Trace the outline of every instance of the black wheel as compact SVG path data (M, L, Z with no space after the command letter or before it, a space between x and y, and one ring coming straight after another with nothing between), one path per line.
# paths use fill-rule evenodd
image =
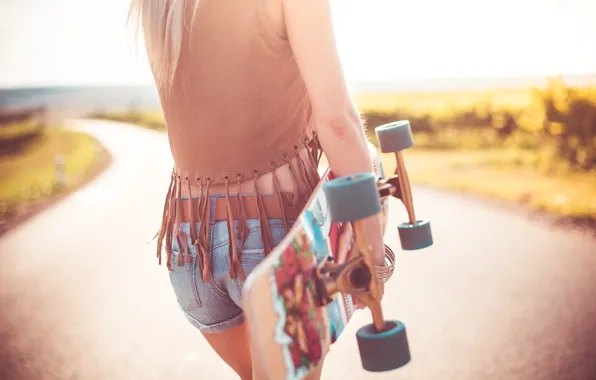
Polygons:
M372 173L363 173L337 178L325 183L323 187L329 208L332 220L338 222L352 222L372 216L381 212L381 203L375 175Z
M415 224L405 223L398 225L398 231L402 248L405 250L416 250L425 248L431 246L433 243L432 230L431 232L430 221L426 220L419 220Z
M414 146L413 138L409 121L405 120L402 120L380 126L375 129L380 150L384 153L399 152Z
M375 372L387 371L399 368L410 362L411 358L405 326L401 321L385 321L388 328L384 331L380 333L376 332L374 325L370 324L364 326L358 330L356 335L363 368L368 371Z

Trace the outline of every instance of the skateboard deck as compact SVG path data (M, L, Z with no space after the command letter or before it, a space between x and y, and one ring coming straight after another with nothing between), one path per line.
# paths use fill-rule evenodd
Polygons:
M334 262L340 264L346 262L354 239L351 223L338 223L331 220L326 198L322 184L335 178L330 170L326 168L321 170L321 179L304 209L284 239L271 253L248 277L243 290L244 309L254 354L263 366L263 370L275 379L301 379L313 370L340 335L358 307L358 301L354 296L338 292L328 304L318 307L315 300L316 286L314 271L321 262L331 256ZM374 165L375 176L385 179L380 156L376 148L369 142L369 148ZM384 230L387 222L388 199L383 199L380 207Z

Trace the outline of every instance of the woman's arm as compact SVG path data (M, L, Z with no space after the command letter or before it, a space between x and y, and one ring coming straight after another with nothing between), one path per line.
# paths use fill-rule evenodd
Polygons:
M334 34L329 0L282 0L288 37L308 92L313 109L318 138L332 170L337 177L361 172L373 172L373 167L362 122L349 93L340 61ZM373 250L375 265L382 265L384 260L384 248L380 217L372 217L365 221Z
M330 9L328 0L283 0L286 27L291 46L304 81L312 104L318 136L334 173L339 176L373 170L362 123L348 91L335 40Z

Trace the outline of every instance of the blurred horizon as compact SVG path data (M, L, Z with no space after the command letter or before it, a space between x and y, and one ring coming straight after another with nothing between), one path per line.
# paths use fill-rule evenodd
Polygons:
M57 110L78 112L101 112L109 109L135 111L160 109L161 105L158 94L153 84L120 84L86 85L49 86L28 86L9 88L0 88L0 109L33 108L40 107ZM545 89L548 83L548 77L529 77L491 78L438 78L368 82L349 82L350 88L354 96L364 95L419 94L452 94L475 93L477 97L481 98L492 93L504 92L523 93L532 88ZM557 78L570 86L587 87L596 85L596 75L571 75Z
M478 4L471 0L455 0L447 4L426 0L411 3L392 0L331 0L338 46L349 84L356 89L387 87L387 92L404 90L399 86L437 90L433 86L447 86L451 89L470 87L476 81L484 88L488 84L535 82L537 78L552 76L575 77L596 77L596 49L586 48L596 45L596 24L589 19L596 13L596 2L587 0L527 0L521 1L507 0ZM9 0L0 3L0 33L5 36L0 41L3 58L0 62L0 89L78 86L152 86L152 78L144 52L140 48L137 56L130 50L125 25L128 1L110 0L95 2L88 0Z

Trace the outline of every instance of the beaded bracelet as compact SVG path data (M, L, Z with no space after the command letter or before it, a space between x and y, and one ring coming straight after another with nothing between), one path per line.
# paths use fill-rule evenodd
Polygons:
M377 280L381 283L386 283L390 279L393 274L395 267L395 255L393 251L385 244L385 261L383 266L379 266L375 265L375 269Z

